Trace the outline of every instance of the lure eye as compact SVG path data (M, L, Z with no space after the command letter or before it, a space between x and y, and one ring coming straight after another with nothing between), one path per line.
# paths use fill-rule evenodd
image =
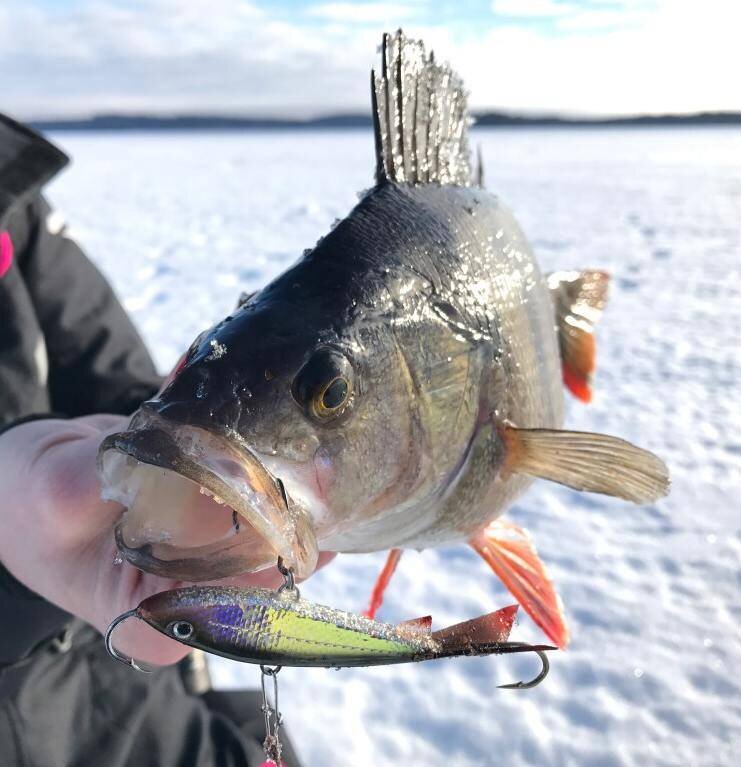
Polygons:
M331 420L344 412L353 395L354 370L348 359L337 350L324 348L317 351L299 371L294 379L292 387L292 397L302 407L309 417L321 422Z
M192 624L186 621L174 621L168 628L173 637L178 640L186 640L193 636L194 628Z

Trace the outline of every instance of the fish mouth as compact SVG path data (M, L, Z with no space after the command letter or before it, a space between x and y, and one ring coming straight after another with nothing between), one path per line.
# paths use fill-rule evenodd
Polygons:
M137 568L161 576L197 582L228 577L263 569L275 564L279 555L300 579L309 576L316 567L318 548L313 526L306 511L290 500L280 479L270 473L256 454L237 441L202 428L174 422L144 408L135 414L128 430L106 436L98 451L98 468L104 500L116 501L126 508L115 529L115 540L122 555Z

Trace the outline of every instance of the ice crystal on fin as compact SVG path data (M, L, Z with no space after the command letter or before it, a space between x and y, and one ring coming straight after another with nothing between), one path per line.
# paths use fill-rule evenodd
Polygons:
M390 180L400 183L418 184L433 183L466 186L471 184L471 174L468 141L468 128L471 122L467 110L467 95L460 77L446 64L437 64L432 53L427 56L422 42L409 39L400 30L394 35L385 34L382 47L382 66L380 76L373 72L371 82L377 162L376 181Z

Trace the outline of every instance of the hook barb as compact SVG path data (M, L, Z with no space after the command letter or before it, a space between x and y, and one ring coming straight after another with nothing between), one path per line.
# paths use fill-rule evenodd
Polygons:
M122 623L126 620L132 617L139 617L137 608L135 608L124 613L115 618L109 625L104 637L106 650L112 658L142 673L150 673L154 670L146 668L140 665L132 658L121 653L113 646L112 637L114 630Z
M534 688L542 682L548 674L550 669L550 664L545 651L555 650L559 648L547 645L532 645L522 642L509 642L502 645L501 653L534 652L541 661L542 667L540 671L535 677L528 681L521 681L497 686L501 689L514 689L521 690Z

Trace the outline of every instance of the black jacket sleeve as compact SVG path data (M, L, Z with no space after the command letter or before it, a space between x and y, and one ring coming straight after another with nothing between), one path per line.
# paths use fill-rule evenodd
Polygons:
M7 233L13 246L13 263L0 277L0 319L5 332L0 332L0 427L10 428L30 415L53 411L56 416L76 416L101 412L128 414L159 388L160 380L145 346L105 279L64 231L49 225L50 205L40 196L39 187L64 164L65 156L32 131L2 117L0 121L0 230ZM17 677L18 670L1 671L32 654L42 641L58 633L70 616L21 585L0 565L0 615L5 616L0 634L0 701L7 692L7 676Z
M52 410L74 416L103 412L128 414L158 388L160 381L150 356L137 332L107 282L74 241L67 237L64 229L52 232L47 224L51 211L47 202L39 196L25 207L18 217L11 217L8 229L16 245L17 261L43 334L48 360L48 387Z

